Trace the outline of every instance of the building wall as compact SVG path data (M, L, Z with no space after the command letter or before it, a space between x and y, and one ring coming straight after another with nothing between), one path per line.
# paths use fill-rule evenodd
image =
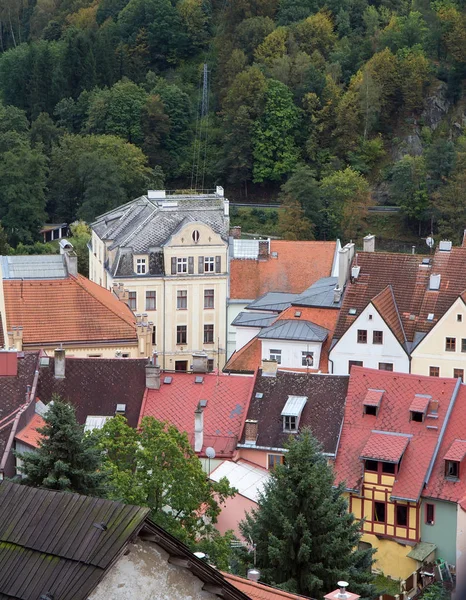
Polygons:
M203 582L195 576L187 569L168 563L169 555L154 543L138 541L128 547L129 553L121 556L90 595L88 600L165 600L170 599L203 600L215 600L216 595L202 590Z
M242 537L239 527L239 523L245 518L246 513L257 507L257 503L237 493L235 496L227 499L222 507L222 509L215 527L223 535L229 530L233 530L234 534L240 539L244 538Z
M234 460L241 459L246 460L258 466L263 468L268 469L268 454L277 454L284 455L285 453L281 451L267 450L263 450L252 448L238 448L236 453L238 453Z
M147 313L148 319L155 327L155 350L159 353L162 369L175 370L177 361L187 361L188 371L191 365L193 352L204 351L213 362L215 368L222 369L226 361L226 305L228 278L227 245L211 228L201 222L194 222L185 226L172 237L164 249L165 276L134 275L130 277L108 277L105 282L110 289L113 283L123 283L128 292L136 292L136 304L135 313ZM90 260L96 265L90 269L90 278L100 284L100 253L103 249L103 244L93 232L93 243L96 236L95 254L90 251ZM199 273L198 268L199 257L221 256L221 272ZM193 258L194 274L171 274L171 258ZM204 309L204 293L206 289L214 289L214 309ZM177 344L176 329L178 325L187 327L187 344ZM150 291L156 291L156 310L146 310L146 293ZM177 309L177 291L187 290L187 309ZM214 325L214 343L204 343L204 325ZM199 231L199 242L195 244L192 237L194 230ZM136 257L145 257L139 253Z
M281 350L281 362L278 368L303 368L302 361L302 352L313 353L313 364L312 369L319 369L321 349L321 343L312 343L292 341L263 339L261 340L262 352L262 359L270 359L270 350Z
M421 540L424 542L429 542L437 545L436 557L441 558L450 564L456 564L456 542L457 520L457 505L453 503L430 499L422 500L421 513ZM434 504L434 525L426 525L425 518L426 503Z
M120 352L123 354L128 354L127 358L143 358L147 355L139 353L139 349L136 340L133 345L129 346L114 344L103 346L84 346L69 344L64 345L67 357L82 358L91 357L114 358L117 356L116 352ZM46 354L53 356L53 352L56 346L47 349L44 345L30 346L28 344L28 348L23 348L28 351L37 351L43 349L48 353Z
M454 377L453 373L454 369L461 369L466 370L466 353L462 351L462 339L466 339L466 308L464 302L459 297L452 306L412 352L411 372L420 375L430 375L430 366L439 367L441 377ZM456 339L456 351L446 351L446 337L451 337ZM460 314L461 321L457 321Z
M232 300L228 300L227 313L227 361L233 353L237 350L236 339L237 332L237 328L231 324L240 312L244 311L247 305L251 301Z
M466 512L458 503L457 508L457 524L456 547L456 556L457 594L458 599L465 597L466 587Z
M330 359L333 363L333 373L339 375L349 374L349 361L362 361L364 367L379 369L379 363L393 363L393 371L409 373L410 361L405 351L375 308L370 303L329 353ZM383 331L383 344L373 344L373 331ZM359 329L367 331L367 344L362 344L357 342Z
M377 550L375 557L376 561L373 567L376 570L380 570L386 576L392 577L393 579L404 580L410 576L418 567L417 562L406 555L412 550L412 546L403 544L390 539L380 538L372 534L365 533L362 537L361 541L371 544L372 547Z
M260 332L261 328L249 327L236 327L236 336L235 340L236 344L236 351L239 351L243 347L251 340Z

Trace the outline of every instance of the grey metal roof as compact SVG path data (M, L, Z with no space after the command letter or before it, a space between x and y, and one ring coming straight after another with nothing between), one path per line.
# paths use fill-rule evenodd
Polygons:
M62 279L67 278L68 274L62 255L43 255L3 256L1 257L3 276L4 279Z
M307 396L301 396L289 395L284 407L281 413L281 416L294 416L299 417L307 401Z
M273 323L276 319L276 315L271 315L262 313L246 312L244 311L239 313L232 323L232 325L236 326L251 327L267 327Z
M179 227L184 223L198 221L208 225L226 241L228 237L228 217L224 217L224 198L206 195L197 196L178 196L160 200L150 199L146 196L142 196L129 203L102 215L92 224L92 228L101 239L112 240L111 249L122 247L131 248L134 253L145 253L152 249L162 247ZM176 203L170 206L169 200L176 198Z
M293 305L333 308L340 308L341 304L341 300L337 303L334 302L334 290L338 282L338 277L327 277L320 279L312 285L301 294L296 295L293 301Z
M294 294L283 292L268 292L251 303L245 308L254 310L264 310L277 312L281 312L290 306L291 306L292 302L296 295Z
M309 321L291 320L278 320L275 324L265 328L257 335L261 339L278 339L289 340L321 342L325 341L328 335L329 331L326 329Z

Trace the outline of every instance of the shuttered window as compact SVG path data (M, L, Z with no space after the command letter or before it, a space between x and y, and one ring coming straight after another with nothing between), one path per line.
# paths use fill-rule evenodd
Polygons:
M192 256L188 257L188 273L190 274L194 274L194 257L190 257Z
M201 256L199 257L198 258L198 273L200 274L204 273L204 258L205 257Z
M221 256L216 256L215 259L215 271L216 273L220 273L221 271Z

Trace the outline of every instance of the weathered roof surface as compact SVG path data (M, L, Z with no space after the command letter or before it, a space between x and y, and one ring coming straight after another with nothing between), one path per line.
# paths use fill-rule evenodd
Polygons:
M278 320L272 325L261 330L258 335L259 339L290 340L316 342L322 342L327 339L329 331L318 325L309 321L295 319L285 320Z
M39 447L39 442L42 438L41 434L36 430L45 426L45 422L42 416L36 413L35 413L33 417L29 423L15 435L15 440L22 442L22 443L35 448Z
M232 354L224 368L224 372L249 373L254 373L255 371L261 363L261 341L256 337L255 337L239 350Z
M241 461L235 462L227 460L221 463L211 472L209 476L213 481L218 482L224 477L228 479L230 486L238 490L239 494L255 502L258 502L259 496L264 490L264 486L270 476L267 470L246 461Z
M132 249L133 253L147 253L151 249L163 247L173 233L183 222L198 221L208 225L225 240L228 238L228 218L224 216L224 198L205 195L197 196L170 196L165 199L155 200L143 196L127 204L101 216L92 225L93 229L101 239L112 240L111 248L124 247ZM165 207L169 202L177 202L177 207Z
M335 465L336 482L345 481L348 489L359 490L362 482L362 467L361 460L365 446L375 433L380 434L390 433L411 435L392 491L392 497L402 499L417 501L428 478L429 467L434 459L440 433L455 391L456 380L382 371L353 366L351 370L343 427ZM424 422L411 421L409 408L416 393L429 395L439 403L435 418L426 415ZM377 415L364 414L363 406L365 398L369 389L385 390ZM391 454L386 460L395 460ZM430 424L438 429L428 428Z
M298 294L323 277L330 277L336 248L336 242L297 241L271 240L270 245L270 253L268 258L259 260L245 259L233 259L230 263L230 298L252 300L268 292L284 292ZM277 258L272 257L272 253L277 253Z
M293 305L298 306L303 306L327 308L339 308L341 305L341 296L339 302L334 302L334 290L338 283L338 277L323 277L313 284L301 294L297 295L293 301Z
M291 305L295 297L295 294L284 292L267 292L267 293L248 304L246 308L250 310L262 310L271 311L277 313L283 311Z
M68 274L62 255L32 255L2 256L1 258L3 279L62 279L66 278Z
M466 489L466 466L462 458L460 468L460 477L457 481L445 478L445 461L453 448L456 459L460 458L463 452L463 448L466 444L463 440L465 439L466 423L466 385L460 385L458 394L441 443L429 482L423 494L423 496L461 503L466 511L465 501ZM460 442L459 446L456 442Z
M7 280L3 283L5 299L6 319L8 328L15 326L23 326L23 345L57 344L70 342L115 341L137 341L137 335L134 315L125 303L119 301L113 293L80 275L56 280Z
M275 588L259 582L255 582L229 573L223 573L226 580L243 592L252 600L310 600L309 598Z
M167 421L188 434L189 438L194 440L194 413L201 400L208 400L204 410L204 442L201 454L205 455L205 450L209 445L214 448L218 457L231 457L235 450L237 441L241 435L254 383L254 377L245 376L206 374L202 376L202 383L195 383L197 375L188 373L170 373L171 383L164 383L166 375L161 376L161 386L159 390L147 389L145 395L140 417L152 416L161 421Z
M98 583L112 563L131 538L142 526L150 510L117 502L72 494L32 488L3 481L0 485L0 597L28 600L35 600L46 594L61 600L85 600ZM104 528L95 526L104 523Z
M93 358L66 358L65 379L55 379L54 374L54 359L50 358L50 367L40 367L37 395L46 405L52 398L54 393L71 402L76 409L76 413L79 423L84 425L88 415L115 416L116 404L126 404L126 417L130 426L136 428L145 390L145 371L146 359L115 359Z
M403 325L400 318L394 295L392 286L389 285L373 299L371 301L373 305L377 310L397 339L401 345L407 341Z
M335 331L335 338L340 339L369 303L389 286L391 286L401 322L408 341L412 341L423 301L430 274L430 265L422 265L423 256L385 253L362 252L357 254L357 262L361 270L358 277L352 284L350 280L346 286L339 319ZM394 325L393 307L390 305L388 292L376 300L382 312L382 316L387 319L389 324L392 324L394 332L398 332L397 337L401 336L398 325ZM354 315L349 314L350 309L357 309Z
M378 432L372 432L361 453L361 458L394 463L398 463L403 455L410 440L410 436L402 434L392 435L391 432L384 433Z
M436 550L437 546L434 544L427 542L418 542L413 548L406 556L415 560L419 562L424 562L430 554Z
M452 444L447 452L444 457L444 460L454 461L461 462L464 458L466 454L466 440L456 439Z
M335 454L344 411L344 407L348 384L348 376L339 376L284 372L280 370L275 377L262 377L260 371L257 377L246 419L258 420L258 438L255 445L274 448L283 448L289 437L288 433L283 433L283 422L282 411L290 395L307 397L307 401L302 411L299 423L300 428L309 427L323 446L323 451L330 454ZM255 397L261 393L263 397Z
M272 324L276 320L276 315L263 314L255 312L248 312L244 311L239 313L232 323L233 326L252 327L266 327Z

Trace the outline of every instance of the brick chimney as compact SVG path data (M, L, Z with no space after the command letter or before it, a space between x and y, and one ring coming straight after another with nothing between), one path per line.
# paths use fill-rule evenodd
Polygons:
M258 420L247 419L245 422L245 444L255 445L257 440L258 434Z
M65 379L65 350L62 348L57 348L54 352L54 375L56 379Z
M145 372L146 388L158 390L161 384L160 381L161 370L158 364L157 355L155 352L153 356L145 368Z
M23 349L23 326L13 326L11 331L8 333L9 343L9 347L14 349L19 352Z
M240 239L242 230L241 231L241 226L234 226L230 228L229 232L229 236L233 238L234 239Z
M194 437L195 435L194 448L195 452L201 452L203 445L204 420L203 408L199 404L195 411L195 424Z
M278 366L278 364L276 360L272 360L262 359L261 367L262 371L262 376L275 377L276 377Z
M264 260L268 259L269 255L269 248L270 240L266 239L268 240L259 240L258 245L258 259L260 260Z

